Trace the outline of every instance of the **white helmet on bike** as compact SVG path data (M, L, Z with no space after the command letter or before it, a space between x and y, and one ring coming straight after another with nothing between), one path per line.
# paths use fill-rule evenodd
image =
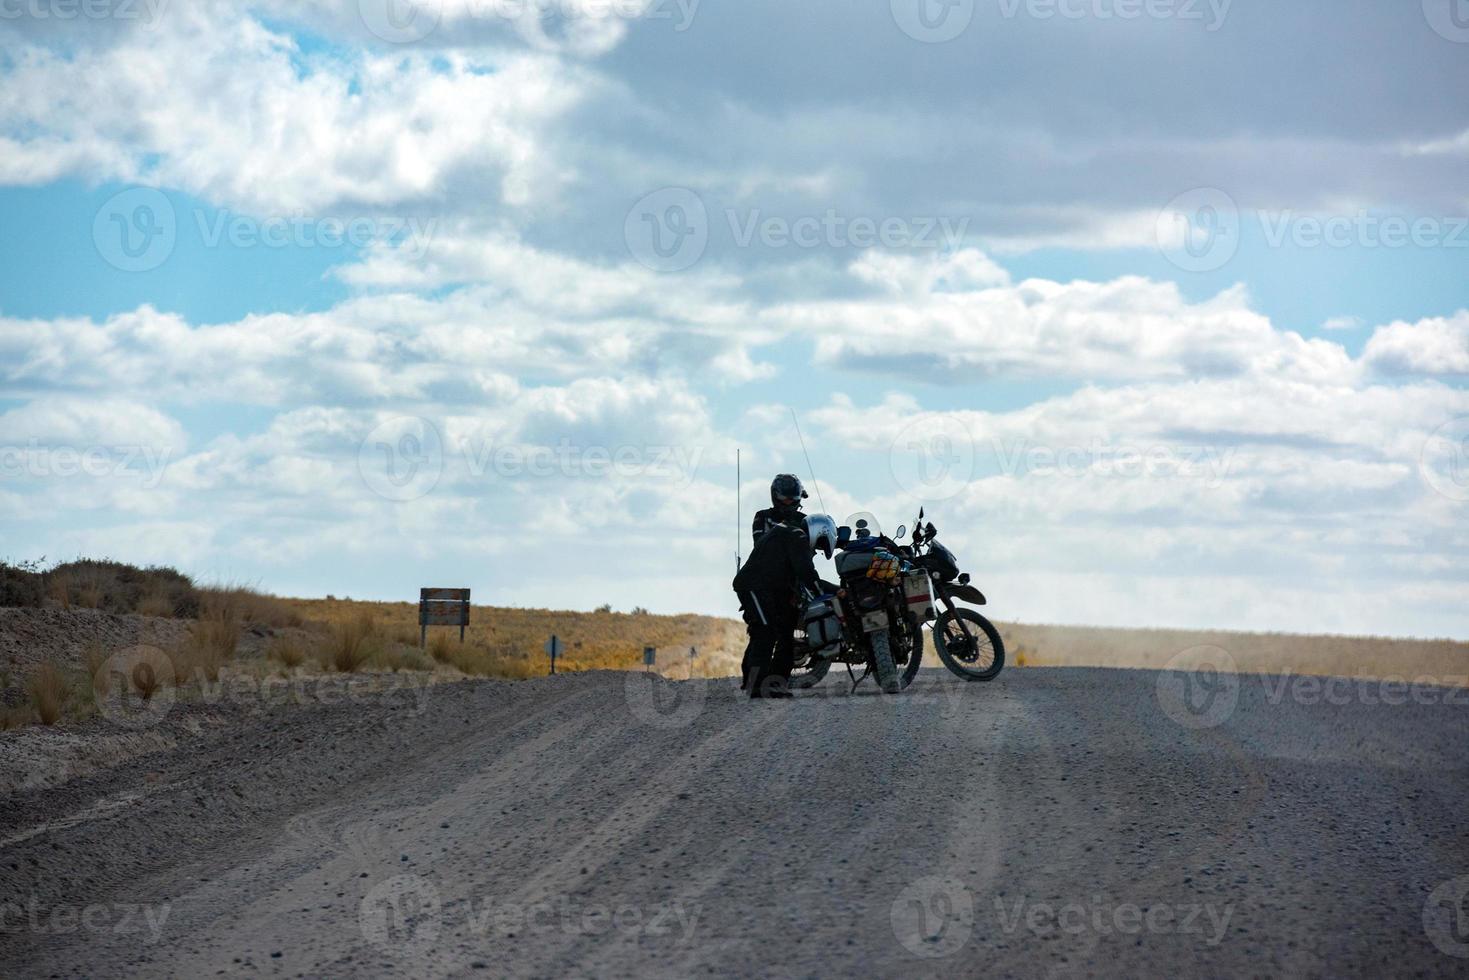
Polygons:
M835 522L830 516L822 514L814 514L806 518L806 532L814 553L818 551L822 551L829 560L832 556L837 542L837 527Z

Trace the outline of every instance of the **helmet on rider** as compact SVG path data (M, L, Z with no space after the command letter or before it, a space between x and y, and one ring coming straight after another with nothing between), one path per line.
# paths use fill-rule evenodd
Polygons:
M830 516L822 514L817 514L806 517L806 532L814 554L817 550L823 552L828 560L832 557L837 541L838 531L835 522Z
M799 478L791 474L780 474L775 477L771 485L771 497L772 505L779 508L798 508L801 500L808 496Z

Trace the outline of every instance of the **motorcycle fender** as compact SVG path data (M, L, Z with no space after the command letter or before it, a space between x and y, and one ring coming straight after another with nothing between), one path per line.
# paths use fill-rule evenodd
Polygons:
M883 611L877 611L862 616L862 629L865 634L887 629L889 624L887 613Z
M986 598L978 589L971 585L952 585L947 588L948 593L954 598L977 605L986 605Z

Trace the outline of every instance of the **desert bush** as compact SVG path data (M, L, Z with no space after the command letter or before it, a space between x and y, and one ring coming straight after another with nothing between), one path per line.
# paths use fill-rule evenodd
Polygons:
M372 665L378 668L395 672L404 671L431 671L434 667L434 663L416 648L401 646L385 646L375 652L371 659Z
M175 615L174 600L167 592L159 588L155 587L142 596L136 610L140 615L153 617L170 618Z
M176 616L189 617L197 615L199 607L198 593L190 579L175 569L164 567L141 567L109 560L81 559L58 565L45 574L52 596L65 606L74 603L116 614L136 613L147 595L156 608L166 603Z
M450 663L456 647L461 646L449 633L440 631L433 634L428 643L428 653L436 661L443 663Z
M162 686L166 679L158 673L148 661L142 661L134 665L129 674L128 680L144 701L148 701ZM175 671L177 671L177 661L175 661Z
M201 602L205 614L214 611L221 615L228 615L243 625L275 628L300 627L303 623L302 617L289 603L279 597L244 586L234 585L200 588Z
M308 653L305 643L297 637L289 635L273 637L267 648L267 657L276 661L288 668L296 668L306 661Z
M37 607L43 605L46 595L45 581L38 562L22 562L14 563L0 562L0 606Z
M339 624L334 628L325 649L324 665L343 673L352 673L361 668L373 653L375 626L371 616L364 613Z
M61 717L67 694L67 684L60 670L52 664L42 663L31 675L26 684L31 706L43 725L54 725Z

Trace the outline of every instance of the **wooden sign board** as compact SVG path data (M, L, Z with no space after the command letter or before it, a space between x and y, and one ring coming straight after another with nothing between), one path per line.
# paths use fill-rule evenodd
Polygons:
M426 635L428 626L458 626L460 630L460 643L464 641L465 629L469 623L470 607L470 589L438 588L421 588L420 593L419 621L421 630L421 647L426 646Z

